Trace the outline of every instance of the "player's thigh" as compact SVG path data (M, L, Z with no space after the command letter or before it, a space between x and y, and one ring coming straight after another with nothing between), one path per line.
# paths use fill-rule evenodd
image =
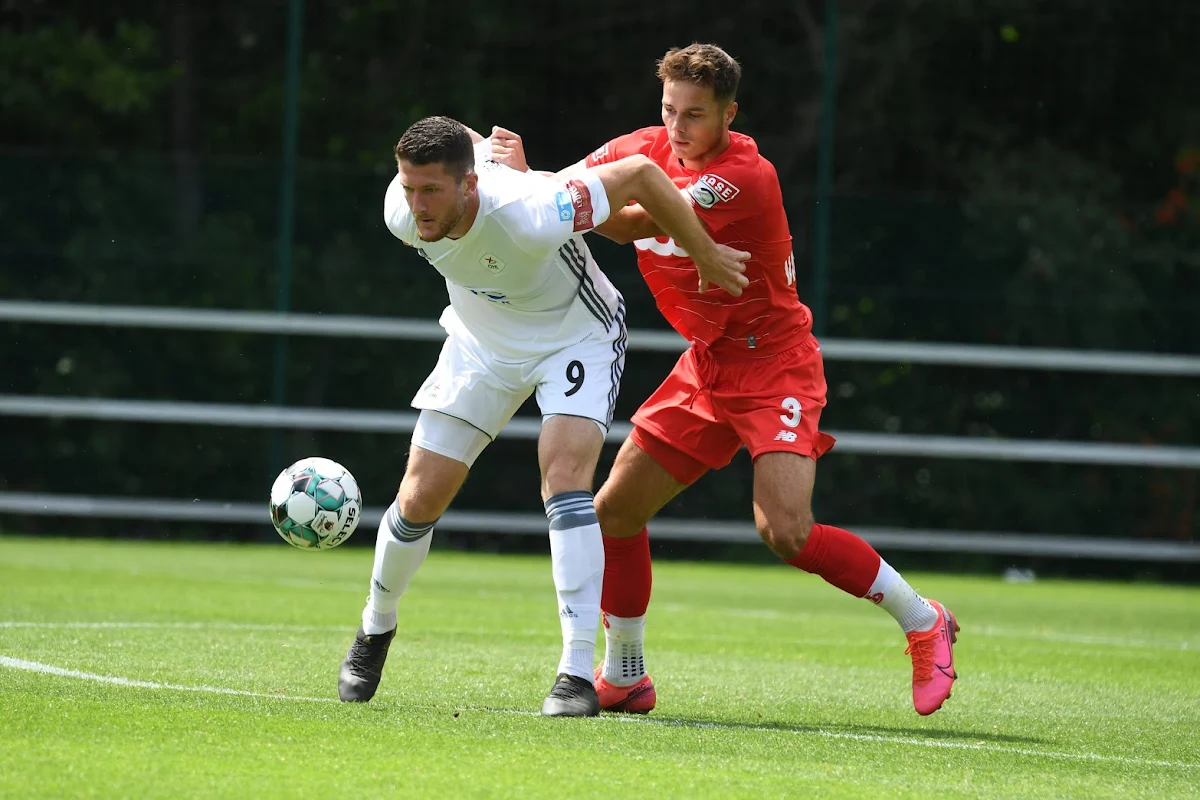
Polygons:
M689 485L681 482L634 440L639 437L632 435L622 444L607 479L596 496L596 511L604 535L616 538L627 538L637 535L666 504ZM690 458L680 452L679 457Z
M426 424L419 437L415 432L406 470L398 492L399 512L412 523L432 522L442 516L465 481L470 468L465 461L466 455L458 458L445 454L463 449L461 443L470 439L470 433L460 431L451 436L444 435L443 429L453 429L455 425L470 428L466 423L433 412L423 411L421 416L430 415L440 418L449 425ZM425 448L431 444L444 452ZM478 444L465 447L482 449Z
M703 375L709 371L700 367L693 349L684 352L663 382L639 408L631 418L635 425L634 441L680 483L690 485L708 469L720 469L728 464L741 446L737 433L716 411L710 386Z
M616 322L610 332L566 347L539 360L531 369L528 380L536 386L536 400L543 416L563 415L593 420L606 430L611 423L624 367L626 339L623 324Z
M715 406L756 460L765 453L782 452L817 459L833 446L835 439L819 430L819 423L826 400L826 386L820 350L814 338L796 348L768 358L723 364L713 396Z
M468 337L451 334L444 343L436 365L412 400L412 406L422 410L436 411L463 421L484 432L490 439L494 439L533 390L533 385L523 380L524 365L500 361Z
M762 454L754 462L754 476L753 503L756 526L765 543L780 557L789 560L798 555L805 543L814 523L811 507L813 488L815 483L816 461L809 457L790 452L775 451Z
M595 420L584 417L555 414L544 419L538 442L538 454L542 480L542 495L544 499L565 491L591 491L593 487L595 468L604 443L605 431Z

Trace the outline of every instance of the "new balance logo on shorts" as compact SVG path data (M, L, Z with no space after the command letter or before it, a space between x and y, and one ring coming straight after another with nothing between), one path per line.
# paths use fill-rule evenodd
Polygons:
M774 438L775 441L782 441L790 443L794 443L797 439L797 435L796 432L787 430L780 430Z

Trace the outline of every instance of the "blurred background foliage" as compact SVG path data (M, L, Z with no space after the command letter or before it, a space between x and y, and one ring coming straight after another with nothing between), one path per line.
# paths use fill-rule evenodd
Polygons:
M1085 0L745 0L741 2L616 0L599 6L554 2L372 0L352 4L306 0L304 20L292 308L306 312L436 318L446 297L441 279L383 228L380 202L393 170L390 149L407 124L429 113L449 114L484 132L497 123L521 132L535 167L563 167L614 136L658 121L654 60L670 46L713 40L739 58L745 70L735 128L754 136L780 173L794 237L802 299L809 299L822 75L836 69L833 226L825 336L1198 353L1200 340L1200 6L1187 2ZM0 5L0 298L244 309L274 308L288 2L9 0ZM817 516L837 524L1069 533L1194 540L1200 532L1194 471L837 455L822 460ZM833 362L827 364L831 398L822 426L828 429L1200 445L1200 389L1196 380ZM0 418L0 488L262 501L275 470L267 431ZM252 335L98 329L3 323L3 392L261 404L270 400L272 339ZM296 337L291 342L286 385L291 405L403 410L437 355L429 343ZM289 434L285 459L320 452L352 467L373 504L385 502L404 469L405 436ZM458 506L537 511L537 467L529 443L499 442L483 456ZM744 456L672 505L674 515L745 519L749 506L749 462ZM592 248L628 300L632 328L664 328L636 271L633 251L596 238ZM632 352L617 413L626 418L671 367L670 355ZM825 47L831 8L838 15L835 53ZM30 530L62 523L30 519Z

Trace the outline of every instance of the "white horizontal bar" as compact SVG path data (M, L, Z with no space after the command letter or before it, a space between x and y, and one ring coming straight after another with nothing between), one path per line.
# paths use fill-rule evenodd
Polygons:
M0 321L170 329L440 341L446 337L443 329L435 321L356 316L159 307L119 306L0 300ZM822 339L822 352L831 360L905 363L1169 376L1200 376L1200 356L1144 353L863 340ZM671 331L631 330L629 348L648 351L681 352L686 342Z
M8 395L0 395L0 415L175 424L199 424L269 428L309 429L388 433L411 433L417 418L417 413L250 405ZM830 431L838 440L834 453L843 453L1059 463L1074 463L1172 468L1200 468L1200 448L1077 442L1068 442ZM517 417L500 433L503 438L536 439L542 426L539 418ZM606 440L611 443L622 442L630 429L629 423L613 423Z
M1089 538L1056 535L958 531L940 531L866 527L853 529L876 547L909 550L1037 556L1056 556L1148 561L1200 562L1200 544L1137 540ZM8 513L51 516L158 520L270 525L266 503L222 503L211 501L84 496L46 493L0 492L0 504ZM531 513L450 510L439 520L438 529L504 535L546 535L547 523L543 514ZM653 538L660 539L756 544L761 540L751 523L659 518L649 526ZM383 508L366 508L361 524L369 529L378 524Z

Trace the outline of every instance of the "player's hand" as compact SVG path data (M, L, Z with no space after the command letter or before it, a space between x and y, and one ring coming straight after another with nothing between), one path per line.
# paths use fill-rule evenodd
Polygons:
M746 268L745 264L751 257L750 253L719 244L714 244L714 251L703 258L693 257L699 276L699 292L706 291L710 283L715 285L735 297L741 296L743 288L750 283L744 274Z
M493 126L490 137L492 151L491 160L525 173L529 168L523 148L523 144L520 135L499 126Z

